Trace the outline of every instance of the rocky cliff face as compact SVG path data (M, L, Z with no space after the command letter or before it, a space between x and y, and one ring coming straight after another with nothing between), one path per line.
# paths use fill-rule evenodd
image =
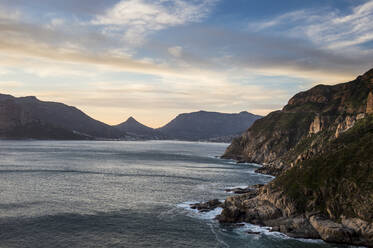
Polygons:
M256 121L242 136L234 140L222 157L258 163L266 165L264 170L273 174L277 174L283 170L289 168L294 165L322 149L323 144L335 138L353 126L356 121L373 112L373 98L372 94L373 86L373 69L353 81L332 86L323 85L319 85L307 91L299 93L289 100L288 104L280 111L276 111L261 119Z
M368 96L366 109L366 113L369 114L373 114L373 92L370 92Z
M329 242L345 243L373 247L373 176L373 115L370 111L372 105L373 69L352 82L331 86L317 86L308 91L300 93L293 97L282 111L276 111L258 121L241 137L235 140L226 151L225 157L266 164L261 171L278 175L272 182L258 189L253 193L230 197L225 201L222 214L218 217L221 222L239 222L244 221L260 225L271 226L273 231L279 231L294 237L319 238Z
M329 242L345 243L373 247L373 187L373 115L369 115L364 118L356 121L355 125L347 131L341 133L339 137L327 143L320 153L301 161L296 165L279 175L275 180L251 193L227 198L224 204L222 213L219 217L220 222L247 222L259 225L271 226L274 231L279 231L293 237L312 238L320 238Z

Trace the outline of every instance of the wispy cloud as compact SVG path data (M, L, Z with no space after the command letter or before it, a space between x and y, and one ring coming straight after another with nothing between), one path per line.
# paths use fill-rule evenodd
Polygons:
M330 49L337 49L350 48L373 40L373 1L371 0L363 4L354 7L347 13L342 14L339 10L327 9L307 9L294 11L275 17L271 19L249 24L250 28L257 31L264 31L267 29L282 27L280 30L287 29L287 33L291 36L301 37L303 35L308 39L322 47Z
M144 37L150 32L164 29L169 27L187 24L193 22L198 22L207 16L216 0L193 0L189 1L181 0L125 0L127 1L122 0L110 9L103 15L99 15L91 22L92 24L106 26L105 31L112 33L122 33L124 39L132 44L140 44L144 41Z
M276 27L285 24L289 25L288 24L292 22L307 21L308 21L317 17L313 14L311 14L309 10L297 10L295 11L289 12L272 18L268 20L265 20L257 22L250 22L248 27L252 30L258 31L266 29L273 27Z

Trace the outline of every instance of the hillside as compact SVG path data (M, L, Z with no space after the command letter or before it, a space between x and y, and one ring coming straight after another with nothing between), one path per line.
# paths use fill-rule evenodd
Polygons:
M240 222L244 221L260 225L271 226L273 231L279 231L293 237L306 238L320 238L329 242L343 243L373 247L373 177L373 69L353 81L333 86L319 85L306 92L302 92L293 97L283 109L272 113L257 122L243 135L232 143L225 153L225 157L266 164L260 171L278 175L270 184L252 190L249 194L238 196L228 197L224 204L222 213L219 217L220 222Z
M120 131L108 125L93 119L78 109L61 103L40 101L35 97L21 97L17 98L9 95L0 94L0 136L3 138L24 138L47 139L81 139L104 138L117 138L121 135Z
M236 135L238 135L243 132L254 123L253 122L262 117L247 112L243 112L236 114L230 114L203 111L188 113L178 115L177 117L163 127L156 129L168 137L180 140L207 140L215 138Z
M360 120L349 130L325 146L320 153L307 160L300 162L299 166L295 166L287 171L276 179L272 184L282 190L291 198L299 212L317 210L331 218L335 219L339 219L343 216L349 218L359 218L366 221L372 222L373 220L373 201L373 115L370 115L365 118Z

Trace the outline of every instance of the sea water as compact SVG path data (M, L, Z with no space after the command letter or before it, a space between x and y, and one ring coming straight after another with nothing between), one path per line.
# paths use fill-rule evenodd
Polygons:
M253 247L344 247L325 243L321 241L293 239L282 234L269 232L268 228L247 224L239 228L219 224L214 217L221 212L220 208L208 213L200 213L189 208L190 203L204 201L217 198L222 200L230 194L223 190L241 185L249 185L269 182L272 177L255 173L257 165L239 164L217 158L224 152L228 144L168 141L124 142L120 141L0 141L0 247ZM259 234L247 234L248 230L261 232Z

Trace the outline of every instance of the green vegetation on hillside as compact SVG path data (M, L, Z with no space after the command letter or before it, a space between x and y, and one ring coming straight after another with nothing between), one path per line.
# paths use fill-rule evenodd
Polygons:
M322 153L302 162L296 166L290 169L280 176L274 181L274 185L280 188L296 203L297 207L300 212L317 210L334 219L338 219L343 215L347 217L357 217L369 221L373 221L373 187L373 116L370 116L358 121L353 128L344 133L338 138L329 143L322 149Z

